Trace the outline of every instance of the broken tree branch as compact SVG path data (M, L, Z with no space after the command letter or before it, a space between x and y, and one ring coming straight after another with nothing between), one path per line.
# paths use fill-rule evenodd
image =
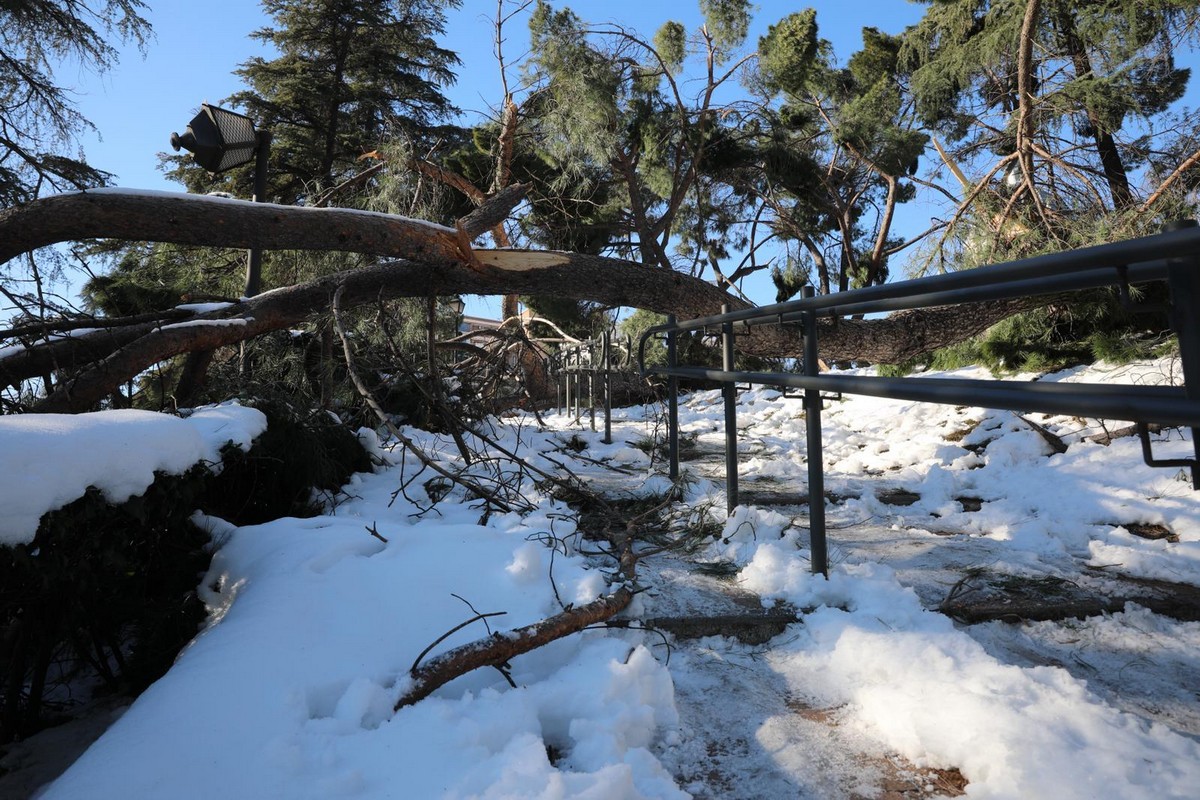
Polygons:
M536 623L449 650L410 672L412 682L396 702L395 710L417 703L448 682L466 673L485 666L499 667L513 658L612 617L627 607L634 596L634 590L627 585L623 585L613 592L582 606L573 608Z
M43 198L0 211L0 264L31 250L65 241L90 238L105 238L233 248L309 250L332 250L430 261L457 260L457 229L395 215L347 209L289 206L176 193L134 191L119 189L94 189ZM522 199L527 186L515 185L492 197L458 223L471 239L488 231Z
M340 302L342 290L340 287L334 294L331 304L332 313L336 331L342 343L348 373L356 389L391 435L403 444L421 461L423 465L449 480L463 487L483 501L505 513L517 510L515 506L466 476L448 470L426 455L419 445L399 430L362 379L354 365L353 350L342 324Z
M155 364L182 353L230 345L297 324L328 307L334 290L343 285L345 305L414 296L537 294L645 309L686 319L717 313L723 304L734 311L751 305L702 280L674 271L601 256L566 252L476 249L464 255L458 237L483 234L522 195L523 186L503 190L450 228L390 215L338 209L299 208L199 196L98 189L46 198L0 212L0 262L38 247L79 238L104 237L218 246L346 251L409 258L353 270L266 292L220 311L201 314L172 326L153 322L77 336L12 351L0 358L0 383L11 385L59 370L69 373L57 389L35 409L46 413L89 410L116 387ZM827 360L856 359L881 363L898 363L975 335L1005 317L1045 302L1031 299L894 313L885 319L824 321L821 334L821 356ZM738 344L743 353L768 357L789 357L799 354L799 339L792 330L778 326L758 326Z

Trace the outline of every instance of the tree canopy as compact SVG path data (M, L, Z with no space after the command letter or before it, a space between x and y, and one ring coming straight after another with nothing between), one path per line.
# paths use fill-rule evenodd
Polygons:
M1195 215L1200 174L1200 117L1179 103L1191 77L1176 56L1197 43L1200 2L1167 0L1133 4L1107 0L938 0L906 31L863 27L860 44L845 58L834 53L814 9L798 10L757 27L747 0L699 0L699 25L668 20L654 33L588 20L582 13L546 1L498 3L492 27L503 92L486 118L457 117L445 93L463 62L442 44L450 0L262 0L271 23L250 35L271 54L248 57L235 71L247 87L225 100L273 133L268 198L286 205L355 208L417 216L452 227L517 186L525 201L470 235L431 238L447 251L383 251L343 239L309 250L304 236L272 239L268 287L299 285L397 258L475 268L476 286L460 281L442 290L522 293L528 304L574 331L609 323L617 300L639 294L562 282L492 274L477 268L482 235L498 247L565 251L580 264L609 264L618 283L628 261L673 275L684 309L699 280L736 305L750 276L770 273L782 301L810 282L823 294L886 282L901 271L966 268L1007 258L1145 234L1169 219ZM5 47L8 148L0 178L9 205L29 201L49 189L98 185L105 176L82 162L41 154L44 134L67 138L82 122L50 80L55 57L74 56L103 70L116 55L109 38L142 41L148 32L139 0L66 4L66 25L44 39L33 35L41 21L58 19L49 4L26 2L6 7ZM194 248L204 237L163 234L153 243L104 244L113 265L89 285L91 312L109 316L148 314L180 297L237 296L237 255ZM1012 327L1083 340L1104 326L1160 334L1161 318L1119 321L1111 299L1096 297L1096 310ZM190 189L249 196L249 168L213 178L183 157L170 160L171 174ZM528 21L528 49L514 62L505 57L516 19ZM307 320L329 350L327 309L313 307ZM928 225L897 224L905 203L929 210ZM46 88L31 95L21 65ZM969 337L992 317L985 316L957 331ZM221 243L239 247L245 238L228 234ZM137 239L115 230L90 236ZM398 316L410 321L427 315L412 309ZM892 356L919 351L899 343ZM670 310L657 293L652 310ZM47 388L61 379L47 371Z
M0 6L0 204L6 207L32 199L47 190L56 191L102 185L110 176L86 163L83 158L67 154L76 136L92 126L75 108L69 90L56 81L55 72L65 64L102 72L112 67L118 59L116 42L131 40L145 46L152 29L142 14L147 6L140 0L13 0Z

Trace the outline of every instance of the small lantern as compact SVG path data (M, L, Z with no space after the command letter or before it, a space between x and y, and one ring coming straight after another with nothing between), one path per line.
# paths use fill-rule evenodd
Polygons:
M251 117L204 103L201 110L189 124L184 134L172 133L170 142L174 150L186 149L193 153L197 164L212 173L220 173L254 160L260 141Z

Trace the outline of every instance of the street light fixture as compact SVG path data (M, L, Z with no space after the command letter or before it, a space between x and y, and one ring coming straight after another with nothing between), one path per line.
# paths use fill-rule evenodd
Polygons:
M201 104L201 110L189 124L184 134L172 133L170 142L174 150L186 149L194 154L195 160L200 166L213 173L220 173L249 162L254 158L259 142L253 121L249 116L206 104Z
M463 332L462 329L463 317L466 303L459 296L455 296L445 301L446 307L453 313L455 321L455 334L457 335Z
M211 173L218 174L255 160L253 201L261 201L266 189L268 155L271 138L270 132L256 129L251 117L204 103L183 134L171 133L170 144L175 151L185 149L193 153L196 163ZM259 292L261 279L261 250L253 247L249 252L245 296L250 298Z
M454 316L454 336L457 337L465 332L463 323L464 319L465 303L460 296L453 296L443 301L444 305ZM452 361L457 362L462 358L462 352L455 348Z

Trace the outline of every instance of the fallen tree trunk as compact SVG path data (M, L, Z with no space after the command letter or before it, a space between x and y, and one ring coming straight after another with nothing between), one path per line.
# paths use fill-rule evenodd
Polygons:
M131 341L129 331L118 337L107 331L77 338L93 356L108 351L93 367L67 381L34 409L43 412L69 412L86 410L120 384L155 364L185 352L231 345L272 331L293 327L314 314L326 312L338 287L344 287L342 303L346 307L395 298L461 294L548 293L620 305L658 309L681 305L698 313L726 295L710 284L668 271L599 257L562 253L503 251L482 269L451 261L433 264L399 261L333 274L307 283L266 292L221 311L197 316L192 320L154 327ZM9 383L41 374L30 370L48 361L31 353L0 360L0 376ZM521 270L490 266L520 257ZM64 360L61 341L52 344L58 363Z
M225 309L169 325L145 323L52 341L0 357L0 382L10 386L60 368L70 371L93 365L62 385L35 410L63 412L85 410L150 366L182 353L225 346L300 323L311 315L326 312L334 292L341 286L346 307L382 299L440 295L546 295L670 313L683 320L717 313L723 304L736 311L750 305L707 282L684 274L614 258L567 252L471 249L470 242L502 219L523 196L524 187L515 186L498 193L452 228L384 214L336 209L301 208L180 194L95 190L51 197L0 212L0 262L54 242L97 237L215 246L344 251L403 258L264 293ZM1038 300L1023 300L898 312L884 319L824 321L820 333L820 355L827 360L854 359L886 363L904 361L977 334L1006 316L1037 305ZM803 351L795 328L760 325L739 338L738 348L749 355L792 358Z
M261 203L181 193L143 192L118 189L96 189L41 198L0 212L0 263L41 247L77 239L104 238L219 247L306 250L329 250L433 260L455 257L457 241L454 229L397 216L345 209L322 209Z

